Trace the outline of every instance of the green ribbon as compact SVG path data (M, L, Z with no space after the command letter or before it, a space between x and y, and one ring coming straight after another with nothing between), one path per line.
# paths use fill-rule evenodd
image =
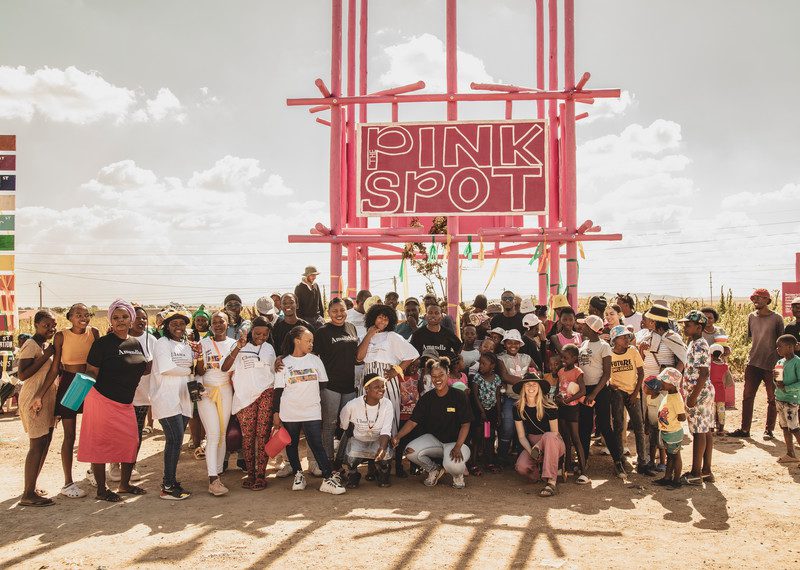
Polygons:
M540 242L534 252L528 263L529 266L532 266L537 259L542 256L543 250L543 244L544 243Z
M428 260L431 264L432 263L436 261L438 256L437 253L436 245L435 241L435 237L432 236L432 241L431 245L429 249Z
M472 235L468 236L468 243L464 253L465 253L466 258L471 261L473 258L472 239Z
M399 278L402 283L404 280L404 263L405 259L401 257L401 262L399 272Z

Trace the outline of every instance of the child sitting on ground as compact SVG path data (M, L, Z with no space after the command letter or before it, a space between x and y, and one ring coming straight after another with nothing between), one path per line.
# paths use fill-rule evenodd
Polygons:
M785 455L777 460L781 463L796 463L800 462L795 453L793 437L800 443L800 422L797 417L800 412L800 358L794 353L798 342L793 335L787 334L779 337L777 341L777 351L781 358L775 367L775 382L776 386L775 395L779 424L783 432L787 450Z
M668 366L657 376L652 376L644 383L646 391L650 396L655 397L665 390L666 394L660 401L658 407L659 433L660 441L667 453L667 461L666 470L663 478L653 481L656 484L676 489L681 487L681 481L682 461L680 452L684 435L682 424L686 419L686 414L683 399L678 392L677 385L683 375L677 370Z
M712 359L710 366L710 379L715 391L715 415L717 435L724 436L725 432L724 428L726 411L726 389L733 381L728 365L723 359L724 355L724 347L715 343L709 349Z
M487 352L481 355L478 362L479 368L473 379L471 389L474 406L478 413L480 420L474 431L475 459L472 471L482 463L491 473L497 473L501 471L495 460L495 438L499 426L500 414L502 380L495 371L497 366L497 357L492 353ZM477 471L472 473L477 475Z
M584 401L586 390L583 378L583 371L576 365L579 358L579 350L577 346L569 344L562 347L561 354L561 361L563 365L557 372L558 380L556 402L559 408L558 413L559 430L565 445L565 473L573 470L573 459L572 446L577 452L578 464L574 470L577 475L576 484L586 484L590 482L589 478L585 475L586 469L586 462L579 434L579 409L578 404Z

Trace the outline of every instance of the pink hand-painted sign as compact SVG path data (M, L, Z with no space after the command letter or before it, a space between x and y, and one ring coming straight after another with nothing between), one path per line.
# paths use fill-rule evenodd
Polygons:
M516 215L545 213L547 209L547 123L543 120L507 120L503 121L408 123L366 123L358 125L358 190L357 203L359 216L478 215Z
M791 308L791 303L796 297L800 297L800 282L782 282L782 316L787 317L793 316Z

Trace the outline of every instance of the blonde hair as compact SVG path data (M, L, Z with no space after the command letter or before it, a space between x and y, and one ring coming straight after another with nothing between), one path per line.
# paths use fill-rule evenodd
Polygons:
M544 417L544 412L545 408L557 408L557 406L547 397L543 394L541 386L534 380L530 381L535 384L537 388L534 407L536 408L536 413L537 421L541 421ZM524 418L527 415L525 409L527 402L527 398L525 392L525 386L523 386L517 404L519 415Z

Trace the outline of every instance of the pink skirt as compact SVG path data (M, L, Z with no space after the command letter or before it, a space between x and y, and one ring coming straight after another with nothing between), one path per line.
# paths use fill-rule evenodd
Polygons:
M77 456L79 461L87 463L135 463L138 451L138 428L133 404L122 404L107 398L92 387L83 403L83 415Z

